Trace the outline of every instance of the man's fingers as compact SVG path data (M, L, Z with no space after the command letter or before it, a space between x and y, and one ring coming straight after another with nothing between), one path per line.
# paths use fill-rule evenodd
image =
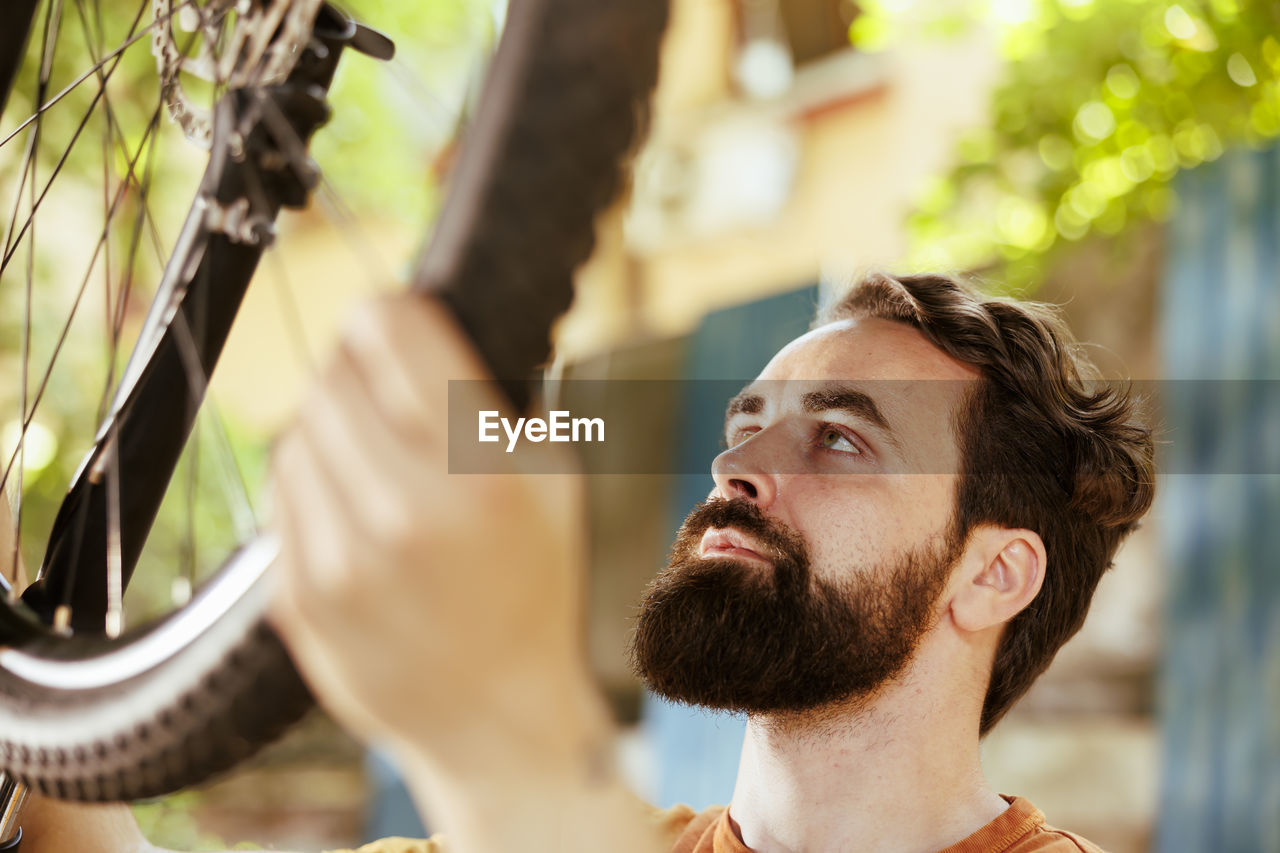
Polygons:
M446 308L436 301L418 294L403 294L370 302L354 315L346 330L343 346L354 367L368 384L373 399L379 410L398 426L412 426L436 417L442 421L448 410L450 380L475 382L478 388L476 400L491 408L501 408L504 404L495 386L482 386L479 382L492 379L481 359Z
M307 610L305 589L289 584L282 584L273 600L267 615L268 620L284 642L292 659L311 687L318 701L331 712L350 722L354 719L352 709L333 706L333 702L342 700L334 698L346 695L344 678L341 669L335 664L327 650L326 640L314 626L327 624ZM362 734L370 734L367 727Z
M273 477L276 490L276 523L280 531L283 552L294 555L290 567L307 589L331 593L342 590L347 578L347 566L354 558L359 547L359 537L353 522L348 500L341 489L335 489L302 431L295 430L277 445Z
M371 402L369 389L346 358L339 358L331 368L325 387L308 399L301 410L296 431L301 433L316 466L320 467L330 487L345 494L344 505L365 528L382 529L385 522L404 523L410 515L419 515L432 510L430 495L420 495L416 486L425 476L445 470L444 437L434 434L439 427L427 424L412 432L396 430Z

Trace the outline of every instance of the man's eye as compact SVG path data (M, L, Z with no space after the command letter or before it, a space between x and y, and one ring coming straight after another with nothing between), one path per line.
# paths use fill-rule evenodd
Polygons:
M823 426L820 431L819 438L821 445L826 449L853 454L860 455L863 451L840 430L831 426Z
M727 435L727 446L732 447L738 445L745 441L758 431L758 427L750 426L742 426L734 429Z

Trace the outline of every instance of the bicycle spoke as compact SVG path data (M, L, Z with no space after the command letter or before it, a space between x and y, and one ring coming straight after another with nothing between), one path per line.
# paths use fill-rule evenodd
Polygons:
M113 434L108 440L109 449L105 455L108 468L106 473L107 491L107 548L106 561L107 607L103 632L110 638L118 637L124 628L123 597L123 579L120 518L120 470L118 446L119 427L113 423ZM67 595L71 593L72 587L68 584Z
M388 73L414 101L418 116L434 123L431 132L444 135L457 121L457 111L450 107L435 89L425 83L408 65L404 60L397 57L384 65ZM475 93L469 92L464 101Z
M377 282L382 283L395 280L395 274L387 264L385 259L354 213L342 198L340 193L327 179L323 178L316 198L321 207L330 218L339 225L339 230L353 256L359 259L363 269L374 271L369 273Z
M123 183L117 190L112 202L108 220L100 235L89 263L88 269L72 303L70 314L65 322L55 343L53 353L41 379L35 397L31 402L30 411L23 417L22 430L24 434L30 425L32 414L39 404L46 390L58 356L64 346L77 310L86 290L104 243L108 238L111 220L119 209L126 187ZM14 464L14 456L11 457L0 479L0 490L7 482ZM130 168L136 165L136 157L141 155L141 145Z
M133 34L132 30L141 18L146 5L141 7L132 27L130 36L120 45L107 54L47 102L42 104L33 115L24 120L0 141L0 149L34 122L45 112L68 95L112 60L117 60L130 47L150 35L152 30L159 26L167 26L170 19L185 8L195 4L195 0L187 0L167 15L149 25L139 32Z
M14 197L13 207L9 219L9 224L3 254L8 255L13 246L16 235L16 224L19 218L23 195L26 189L36 151L35 141L37 134L34 130L28 141Z
M124 44L93 65L91 69L25 121L0 143L0 147L33 122L39 122L45 111L91 75L97 73L99 78L98 89L77 126L76 130L41 192L37 202L20 229L10 228L3 259L0 259L0 276L4 272L17 248L17 244L30 229L36 211L47 195L54 181L65 165L74 147L93 115L100 100L106 99L107 84L119 65L125 49L147 34L159 21L147 27L140 33L133 35L142 17L145 5L140 8L129 29L131 34ZM163 21L195 1L188 0ZM136 162L136 157L129 162L129 174L133 173ZM105 73L101 71L113 58L115 63ZM194 38L188 41L188 46L194 42ZM155 128L148 128L149 135ZM33 156L29 147L29 156Z
M14 209L10 219L9 229L6 239L4 255L7 257L17 241L14 225L17 221L19 209L23 193L30 181L33 188L36 182L34 175L42 124L42 114L38 114L34 117L35 125L29 137L14 201ZM52 64L54 39L49 36L56 33L54 10L62 8L60 0L47 6L40 50L40 68L37 80L36 103L46 98ZM60 10L55 18L59 23L61 18Z
M187 445L187 480L185 492L185 534L183 538L180 559L180 576L185 582L175 588L171 588L171 595L179 589L188 595L195 586L196 572L196 508L200 450L201 424L198 420L193 426Z
M20 545L21 534L18 516L15 512L10 520L12 540L11 545L11 553L4 556L8 566L8 571L3 573L6 586L4 591L6 599L11 603L16 600L19 585L21 552ZM0 490L0 500L8 500L7 494Z
M196 405L204 398L207 388L208 377L204 373L196 346L194 334L184 313L180 311L174 315L170 328L175 332L174 339L177 345L180 358L188 382L189 402L195 401ZM207 271L202 267L201 275L207 275ZM194 411L188 413L193 415Z
M88 109L80 120L70 142L60 157L51 174L22 227L7 249L5 256L0 261L0 275L2 275L18 245L30 228L36 212L46 197L53 183L69 158L73 148L91 119L98 102L102 99L107 82L119 65L119 59L104 75Z
M162 269L165 262L161 239L147 200L152 180L159 123L164 106L158 103L150 118L147 128L147 166L141 181L137 181L135 173L131 168L129 174L137 183L139 198L139 211L134 220L123 271L123 280L119 286L114 305L108 299L108 358L107 371L98 405L97 421L105 419L115 383L120 341L127 307L133 291L139 249L145 226Z
M129 157L126 136L117 119L109 94L104 94L103 109L106 125L102 138L102 205L104 222L107 217L110 207L110 187L113 171L111 167L117 142L127 161ZM114 334L112 302L112 275L113 265L109 240L104 250L103 274L106 335L108 345L108 387L114 372L114 365L117 355L118 335ZM98 34L95 38L84 0L75 0L84 44L94 64L101 62L102 38L101 4L94 4L98 14L95 20L98 27ZM136 182L136 177L131 169L123 178L126 183ZM99 421L101 421L105 403L99 405ZM100 86L106 87L99 69Z
M107 502L106 607L103 629L107 637L119 637L125 626L123 606L123 587L120 516L120 471L118 447L118 426L113 424L114 433L108 440ZM118 124L107 88L106 75L98 70L106 126L103 142L103 189L104 237L113 217L108 185L111 175L111 162L115 148L113 142L117 135L128 166L121 184L123 190L136 183L135 160L130 157L124 131ZM113 373L119 336L111 330L111 275L112 269L110 240L105 238L103 263L105 298L105 316L109 329L108 374ZM153 153L160 106L147 126L147 136L138 144L138 155L150 142ZM83 14L83 3L78 0L86 45L96 65L99 57L89 33L87 20Z
M16 577L20 546L23 505L21 498L25 482L27 425L30 419L31 406L29 396L32 310L33 304L36 246L34 226L28 244L24 292L23 325L21 347L20 403L22 428L17 440L17 460L18 470L16 490L19 497L15 512L17 529L13 570ZM46 97L51 74L57 35L60 30L62 4L59 0L47 7L42 36L40 69L37 84L37 101ZM23 170L23 181L19 184L18 197L22 195L23 183L29 188L29 206L33 211L36 205L35 188L38 182L38 150L43 122L37 121L33 129ZM0 492L4 484L0 481Z
M221 461L218 468L223 472L223 488L226 495L236 494L236 501L229 500L238 541L245 542L260 534L260 524L253 506L253 502L243 469L231 443L229 433L220 410L215 401L210 400L205 404L209 419L214 426L213 433L218 440L216 444Z

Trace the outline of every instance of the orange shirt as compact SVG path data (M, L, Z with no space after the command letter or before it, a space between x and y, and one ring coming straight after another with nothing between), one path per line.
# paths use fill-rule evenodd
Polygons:
M938 853L1082 853L1103 853L1100 848L1083 838L1047 825L1043 814L1025 798L1000 795L1010 804L1008 809L970 836L946 848ZM671 853L753 853L737 836L729 819L728 809L717 806L696 814L688 812L690 818Z
M1010 804L1007 810L976 832L939 853L1104 853L1097 846L1080 837L1045 824L1044 815L1025 798L1001 796ZM655 810L655 816L665 835L675 840L671 853L752 853L735 834L726 808L718 805L696 814L686 805L667 810ZM388 838L361 847L356 853L447 853L447 846L438 838L423 840ZM331 851L331 853L352 853L352 851Z

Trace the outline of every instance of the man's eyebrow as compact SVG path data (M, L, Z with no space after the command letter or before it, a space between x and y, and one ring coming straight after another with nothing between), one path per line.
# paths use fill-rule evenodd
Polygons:
M727 405L722 432L722 436L727 435L729 424L733 417L739 414L758 414L763 411L765 403L763 396L755 393L741 392L732 398Z
M882 413L872 397L857 389L840 386L804 393L801 400L803 411L814 413L833 410L842 410L871 423L878 428L900 453L903 449L897 434Z
M762 395L748 392L742 392L733 397L729 402L726 409L726 420L738 414L757 414L764 410L764 399Z

